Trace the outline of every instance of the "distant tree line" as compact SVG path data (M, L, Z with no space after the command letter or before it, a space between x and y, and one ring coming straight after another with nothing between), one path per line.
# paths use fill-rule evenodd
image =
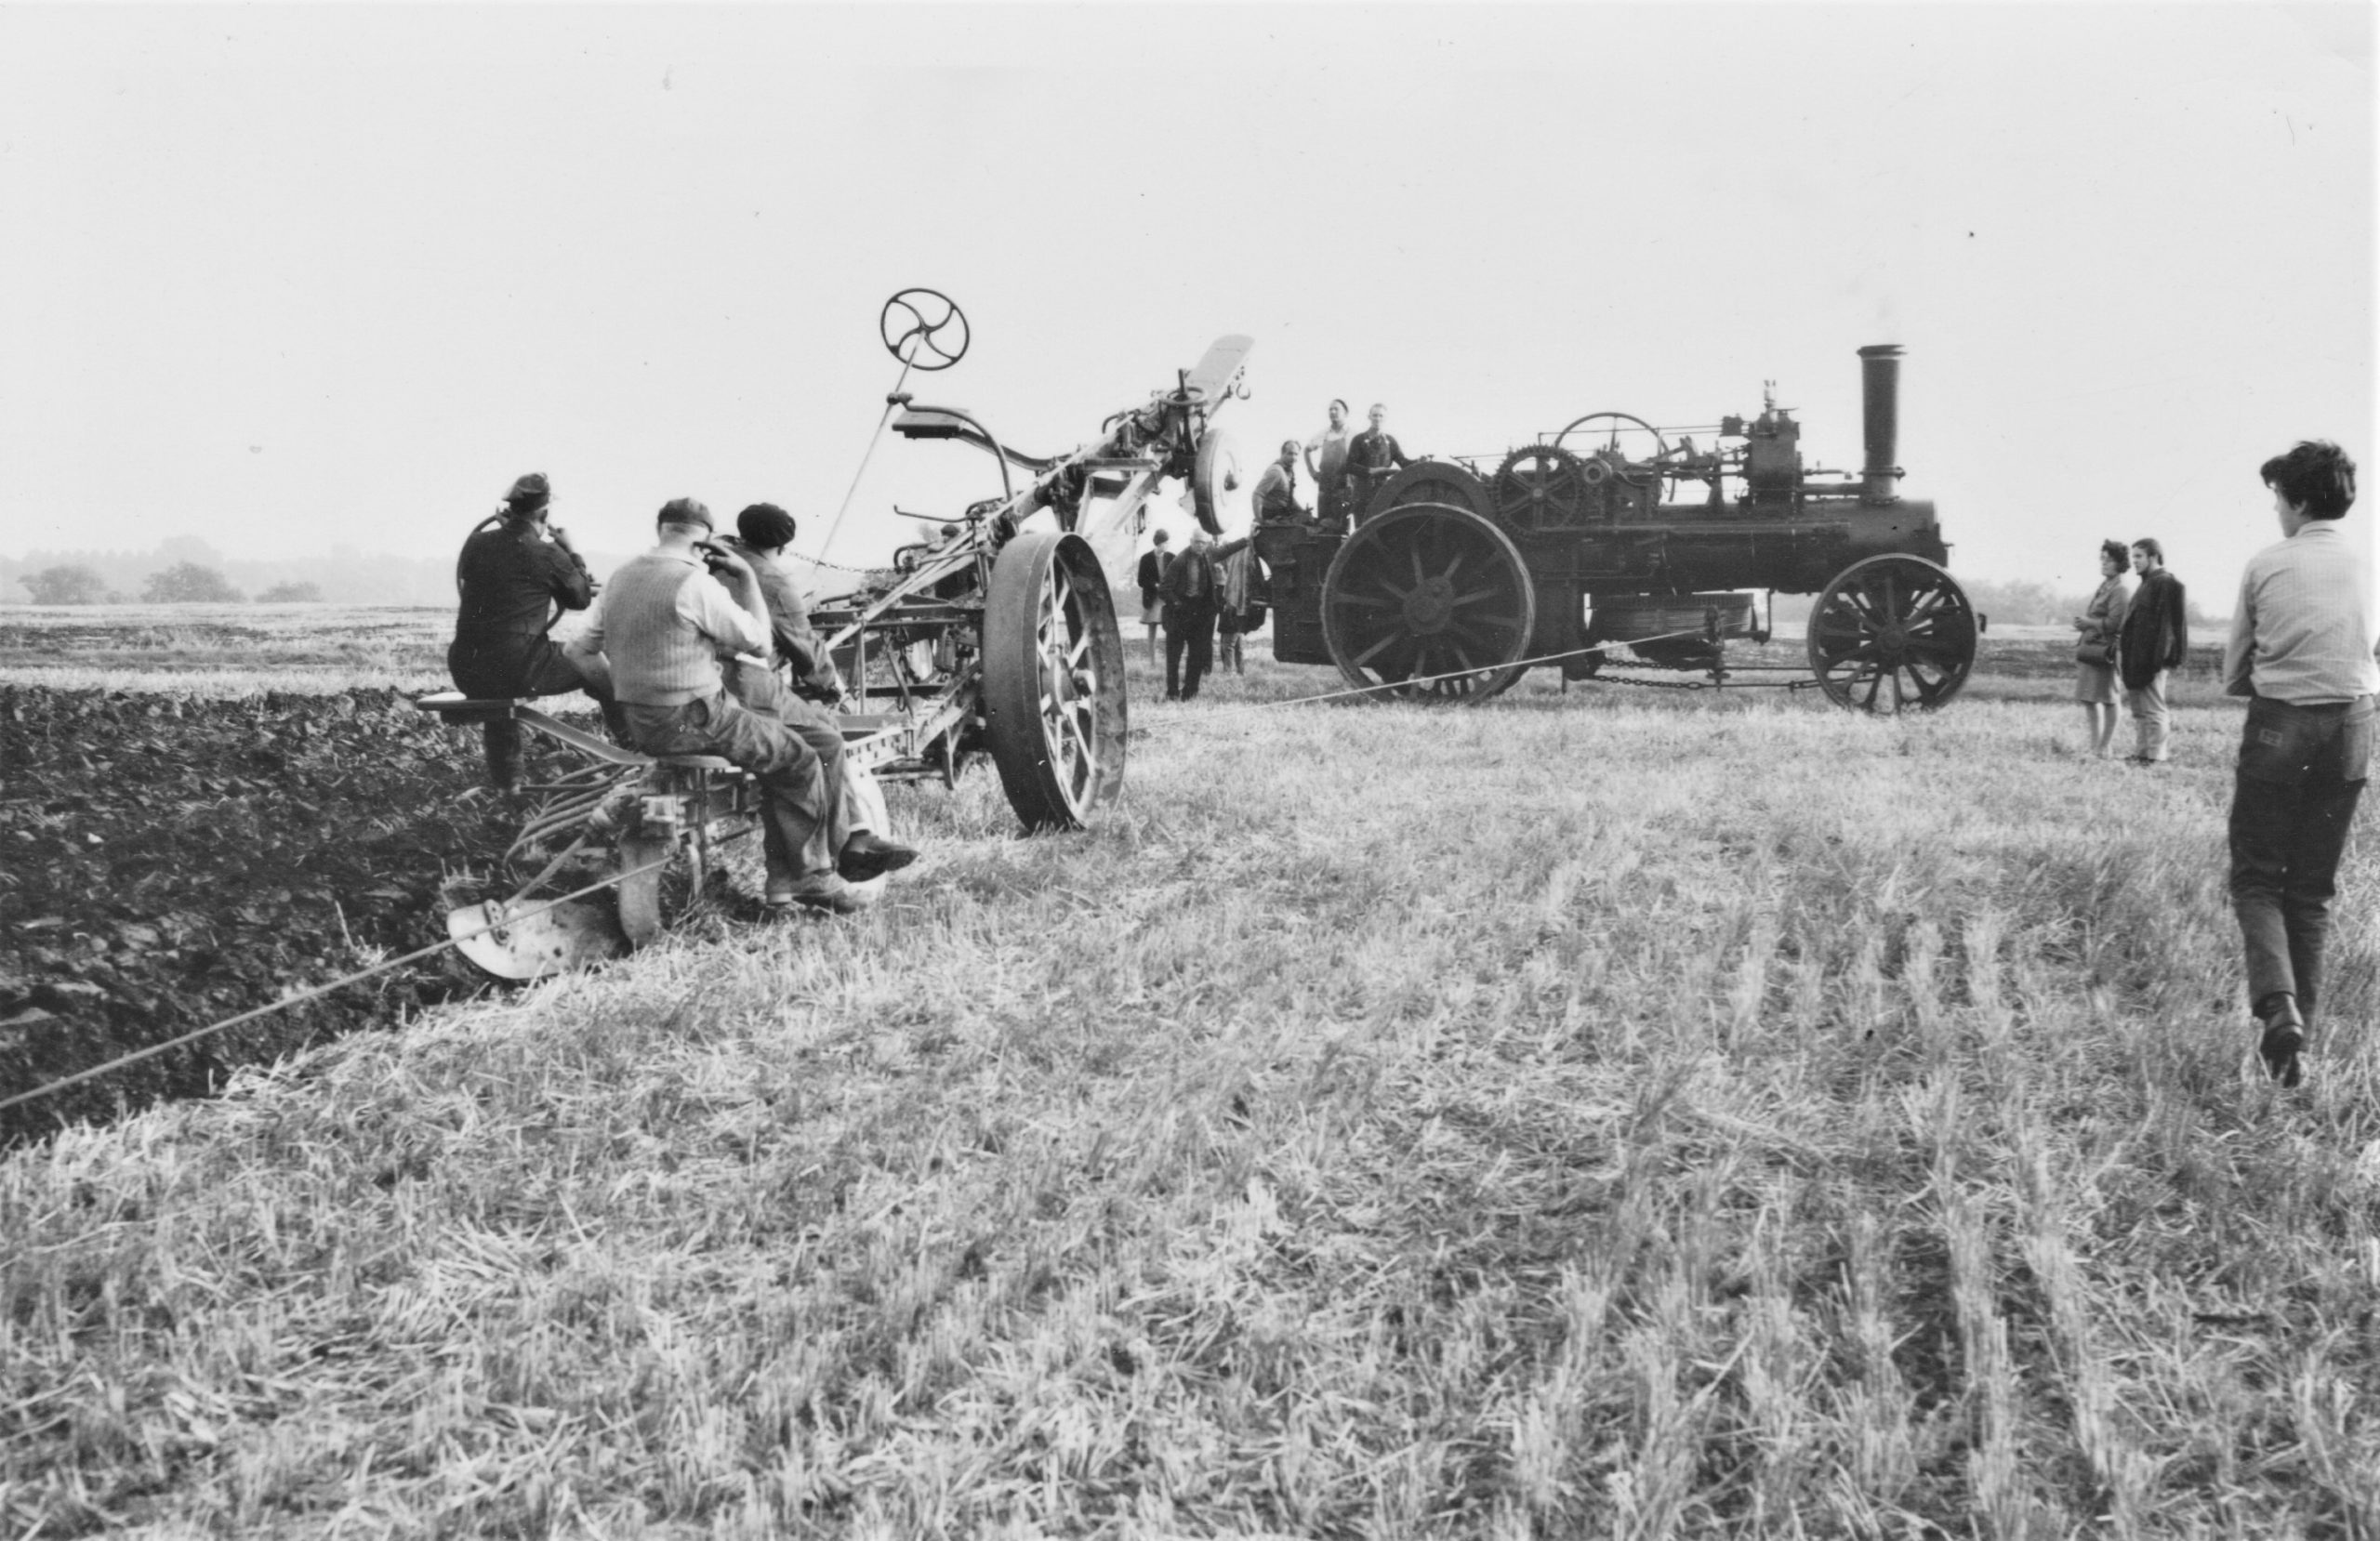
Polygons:
M144 603L245 603L248 598L218 571L187 560L147 578L137 599ZM109 588L97 572L87 566L70 563L45 568L20 577L33 604L62 606L132 602L128 597ZM306 582L283 582L263 590L255 597L259 603L318 602L323 597L319 585Z
M324 556L252 561L227 558L200 539L183 535L147 552L35 551L17 559L0 556L0 604L76 605L112 603L262 603L328 602L372 605L450 605L454 599L452 559L409 559L337 549Z

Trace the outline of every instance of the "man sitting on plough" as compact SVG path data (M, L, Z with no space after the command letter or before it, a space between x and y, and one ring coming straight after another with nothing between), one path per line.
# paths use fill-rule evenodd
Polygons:
M825 738L822 756L840 749L841 731L829 708L842 697L841 680L809 620L808 603L794 577L780 562L799 529L793 515L774 504L761 503L747 507L736 518L737 534L719 539L752 569L765 607L774 643L774 667L741 658L729 667L728 688L746 706L778 716L817 748ZM911 864L918 852L878 833L889 829L889 814L879 784L870 769L846 757L840 775L842 817L852 833L840 849L837 870L848 881L861 884Z
M838 874L838 857L851 836L842 790L842 748L840 731L747 705L729 691L721 660L747 654L764 660L773 643L767 607L753 570L740 556L709 539L713 525L707 507L691 497L668 502L656 516L657 545L614 573L573 652L606 657L615 693L637 747L657 756L712 754L753 773L761 790L767 901L772 907L808 907L845 915L866 907L870 899Z

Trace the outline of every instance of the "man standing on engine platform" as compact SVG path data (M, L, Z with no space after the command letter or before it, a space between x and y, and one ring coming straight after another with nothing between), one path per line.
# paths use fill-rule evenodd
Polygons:
M481 523L467 539L455 572L459 601L456 634L448 651L449 674L466 696L484 699L535 697L583 690L605 706L606 722L619 738L621 728L600 657L583 665L555 644L547 635L562 612L587 609L596 586L563 530L549 523L550 486L546 475L529 472L514 481L500 510ZM522 728L505 717L483 722L483 732L491 782L508 793L518 786L522 745Z
M1328 406L1328 426L1307 441L1303 448L1307 469L1316 487L1318 519L1325 524L1344 526L1341 509L1350 434L1346 425L1348 407L1343 400L1334 399Z
M1301 447L1294 439L1283 441L1277 460L1267 467L1253 489L1250 500L1257 523L1292 523L1307 520L1309 515L1297 505L1294 494L1294 476Z
M1348 524L1360 518L1375 491L1393 470L1414 463L1385 428L1385 405L1375 403L1368 410L1369 428L1349 441L1345 469L1343 517Z
M870 899L839 875L836 857L851 833L842 819L840 746L829 762L800 733L773 713L752 710L729 691L721 659L765 661L772 640L767 607L753 570L739 555L708 539L713 524L707 506L690 497L666 503L656 517L657 545L615 573L574 654L603 653L634 744L652 755L715 754L755 774L761 790L767 902L774 909L800 905L845 915L866 907Z

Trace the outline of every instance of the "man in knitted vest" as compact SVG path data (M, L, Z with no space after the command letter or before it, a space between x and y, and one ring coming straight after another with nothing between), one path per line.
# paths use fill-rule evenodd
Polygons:
M767 902L774 907L806 906L845 915L866 906L869 898L837 874L837 855L850 836L840 818L840 746L833 746L830 758L779 717L743 705L727 688L720 659L749 656L763 662L773 642L766 606L751 567L734 553L709 541L712 516L700 501L680 497L658 511L656 547L625 564L611 578L573 652L603 653L633 741L650 755L716 754L753 773L761 787Z

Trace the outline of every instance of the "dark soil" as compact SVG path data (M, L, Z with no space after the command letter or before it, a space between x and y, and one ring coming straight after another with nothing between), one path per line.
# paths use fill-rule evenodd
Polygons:
M485 791L477 738L424 716L394 690L206 700L162 694L0 686L0 1100L444 938L443 884L483 876L518 825L516 811ZM267 1062L320 1038L484 988L485 981L450 953L441 953L0 1113L0 1145L43 1135L70 1121L104 1119L160 1098L215 1090L234 1065Z

